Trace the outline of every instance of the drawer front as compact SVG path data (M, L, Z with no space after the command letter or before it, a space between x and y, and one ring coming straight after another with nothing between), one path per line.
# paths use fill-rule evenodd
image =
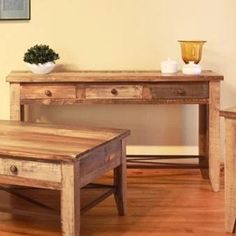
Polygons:
M92 86L86 87L85 92L85 98L88 99L133 99L142 98L142 90L143 90L142 86L136 85L99 85L94 85L96 86Z
M25 178L28 179L38 180L45 181L56 182L60 183L61 181L61 169L60 164L59 164L40 162L21 160L10 159L4 158L0 158L0 175Z
M48 99L52 98L58 99L62 98L69 99L75 99L76 97L76 90L75 86L71 85L25 85L21 87L21 99Z
M204 98L208 98L209 96L209 87L207 82L198 82L188 83L183 82L179 83L161 83L150 87L150 93L152 98L155 99L176 99L187 98L191 99Z

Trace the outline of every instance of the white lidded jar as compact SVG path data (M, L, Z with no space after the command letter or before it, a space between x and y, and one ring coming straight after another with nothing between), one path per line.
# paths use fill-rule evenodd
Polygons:
M166 74L170 74L177 73L178 69L178 63L175 61L169 58L165 61L161 62L161 72Z

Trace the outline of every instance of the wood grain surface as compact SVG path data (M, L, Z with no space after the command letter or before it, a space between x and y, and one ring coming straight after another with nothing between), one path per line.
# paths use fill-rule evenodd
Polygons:
M225 109L220 111L220 115L226 118L232 119L236 119L236 107L232 107L232 108Z
M212 82L210 83L209 94L209 104L208 111L209 115L208 126L208 132L209 138L208 136L209 160L209 176L212 186L213 191L217 192L220 188L220 177L219 179L220 173L220 113L219 115L220 107L220 84L216 82Z
M113 140L119 140L129 135L129 131L127 130L100 128L90 128L74 126L68 126L48 124L33 124L14 121L0 121L0 154L2 158L9 156L37 159L47 159L53 161L69 161L80 157L80 156Z
M167 81L171 80L174 81L185 81L183 80L192 81L216 81L223 80L223 76L220 75L211 71L204 71L199 75L185 75L181 72L176 73L171 75L167 74L163 74L159 71L79 71L57 72L44 75L35 75L30 72L26 71L12 71L7 77L7 81L12 83L13 82L23 82L27 83L32 82L89 82L130 82L128 81L137 82L144 82Z
M223 110L220 113L225 119L225 226L226 232L230 232L231 233L235 232L236 222L236 147L235 149L236 143L236 109L234 108L229 108L231 109Z

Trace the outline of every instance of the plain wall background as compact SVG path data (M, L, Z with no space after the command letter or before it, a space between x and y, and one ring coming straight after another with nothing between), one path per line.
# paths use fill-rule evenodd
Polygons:
M235 64L236 54L236 0L230 0L180 0L176 1L170 0L52 0L32 0L31 13L32 17L31 21L14 21L8 22L0 21L0 92L1 96L0 109L0 119L9 119L9 88L5 80L6 75L12 70L25 70L26 66L22 60L24 52L30 47L38 43L48 44L59 53L61 58L58 62L68 69L95 70L159 70L161 61L169 57L177 60L182 66L180 47L177 41L179 39L191 40L195 39L208 40L203 49L203 57L201 64L204 69L211 69L225 76L225 80L222 84L221 96L221 107L223 108L236 105L236 68ZM197 139L197 106L188 106L172 105L168 106L118 105L92 105L88 106L81 105L69 107L42 107L34 108L33 115L37 120L55 122L79 123L103 126L131 128L132 134L128 144L132 145L129 152L157 152L172 153L196 151Z

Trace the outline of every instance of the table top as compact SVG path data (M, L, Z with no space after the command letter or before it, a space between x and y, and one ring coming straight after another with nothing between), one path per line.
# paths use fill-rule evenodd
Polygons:
M223 76L211 71L204 71L198 75L186 75L181 72L174 74L163 74L159 71L78 71L56 72L44 75L39 75L33 74L28 71L12 71L7 77L7 81L11 83L17 83L48 82L101 82L105 82L109 83L116 82L145 82L176 81L218 81L223 80Z
M236 107L231 107L233 108L230 108L223 110L220 111L220 115L226 118L235 119L236 119Z
M23 157L35 159L45 159L53 161L70 161L76 158L80 158L82 155L92 151L97 148L114 140L119 140L124 138L131 134L129 130L105 128L94 128L78 126L51 124L46 124L32 123L13 121L0 121L0 156L5 157Z

